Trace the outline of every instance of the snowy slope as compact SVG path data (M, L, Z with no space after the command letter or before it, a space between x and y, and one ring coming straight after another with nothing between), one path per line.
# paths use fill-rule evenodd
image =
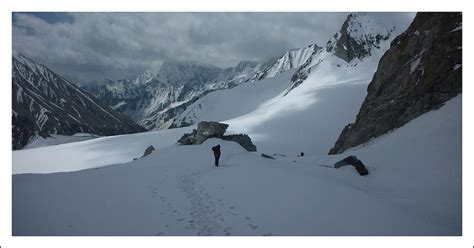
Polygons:
M389 48L390 42L404 27L395 28L369 14L360 13L349 15L339 31L328 42L324 48L313 45L300 49L291 50L286 53L269 69L263 72L261 76L264 80L241 84L231 89L213 92L196 101L175 118L175 123L196 123L207 120L224 121L232 124L228 132L248 133L255 141L260 151L271 153L285 153L314 152L318 154L325 153L328 146L337 139L339 133L345 124L353 120L366 94L366 87L377 68L378 62L384 53ZM319 130L312 136L308 135L308 129ZM293 146L288 150L286 142L294 142ZM263 140L270 139L274 142L269 146ZM338 47L346 47L345 51L341 53Z
M100 136L92 134L82 133L76 133L78 134L70 135L55 135L53 134L48 137L44 138L40 136L37 137L22 149L28 149L42 147L62 144L82 141L96 138L100 137Z
M13 176L13 235L461 235L461 96L457 96L437 111L429 112L398 129L364 146L337 156L322 155L299 158L291 154L274 160L262 158L256 153L248 153L236 143L212 139L201 145L187 146L163 145L149 156L129 163L74 172L41 175L27 174ZM95 142L94 152L107 157L107 152L116 149L134 156L135 146L129 145L147 138L143 133L74 143L78 147L69 150L78 158L91 153L89 142ZM349 154L355 154L367 164L370 174L361 178L351 166L338 169L325 167L329 162ZM210 147L218 143L222 145L221 167L213 168ZM165 140L177 135L172 132L189 130L176 129L153 133L153 140ZM66 164L55 156L46 156L51 164ZM27 157L38 148L24 151L21 157ZM14 169L18 163L14 151ZM89 161L83 160L83 167L89 166Z
M58 145L42 147L31 149L15 151L12 153L13 169L13 174L26 173L46 173L74 171L120 163L125 163L133 160L133 158L141 157L148 146L152 145L156 148L161 149L176 144L176 141L186 132L190 132L190 127L166 131L157 131L124 135L103 137L89 140Z

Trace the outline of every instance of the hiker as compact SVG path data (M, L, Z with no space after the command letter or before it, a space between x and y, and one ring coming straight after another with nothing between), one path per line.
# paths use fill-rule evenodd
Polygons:
M212 147L212 149L214 154L215 160L215 166L217 167L219 164L219 159L221 154L220 149L220 145L219 145Z

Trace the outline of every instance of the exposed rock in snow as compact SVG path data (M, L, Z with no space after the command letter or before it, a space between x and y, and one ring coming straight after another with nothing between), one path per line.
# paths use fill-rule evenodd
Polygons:
M369 173L366 167L356 156L352 155L351 155L335 163L334 166L335 168L339 168L343 166L350 165L352 165L357 171L361 176L368 175Z
M257 149L255 145L252 142L251 138L246 134L237 134L233 135L226 135L221 138L228 141L233 141L239 143L242 147L248 151L253 152L257 151Z
M211 138L222 138L225 132L229 125L221 123L215 122L209 122L203 121L198 124L198 128L193 130L192 134L185 134L177 141L183 145L198 144L202 144L206 139Z
M155 147L154 149L153 145L150 145L150 146L146 148L142 157L143 157L150 155L154 150L155 152Z
M238 143L245 149L252 152L256 150L256 146L252 142L249 136L245 134L240 134L228 135L224 136L224 134L229 125L221 123L215 122L209 122L203 121L198 124L198 129L193 129L192 133L188 134L184 134L177 142L183 145L188 145L201 144L205 141L210 138L220 138L229 141L233 141Z
M264 153L262 153L261 156L265 158L272 159L276 160L275 159L275 158L271 156Z

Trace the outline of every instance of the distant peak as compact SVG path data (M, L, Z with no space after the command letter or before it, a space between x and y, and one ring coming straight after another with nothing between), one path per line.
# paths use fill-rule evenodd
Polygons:
M383 41L389 38L395 27L387 25L373 16L366 13L350 13L347 17L340 29L328 42L326 46L326 50L333 53L338 57L348 62L352 61L355 57L361 59L370 55L373 48L379 48L379 44Z

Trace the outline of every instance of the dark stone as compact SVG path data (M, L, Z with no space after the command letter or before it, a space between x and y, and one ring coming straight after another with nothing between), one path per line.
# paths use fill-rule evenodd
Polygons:
M184 134L177 142L183 145L187 145L202 144L206 140L210 138L220 138L229 141L233 141L239 143L242 147L248 151L256 151L256 146L252 142L249 136L245 134L230 135L224 136L224 134L229 125L221 123L215 122L207 122L203 121L198 124L198 128L193 130L191 134Z
M275 158L269 155L262 153L261 156L265 158L272 159L276 160L275 159Z
M239 134L235 135L229 135L221 137L224 139L224 140L237 142L238 143L245 149L248 151L253 152L257 151L257 150L256 146L252 143L251 138L246 134Z
M193 129L192 133L188 134L184 134L177 142L183 145L190 145L195 144L196 129Z
M148 147L147 147L145 151L143 156L142 157L148 156L150 154L154 151L155 151L155 148L151 145Z
M334 165L335 168L339 168L346 165L352 165L358 172L361 176L369 174L367 169L363 163L357 157L352 155L353 156L349 156L340 161L336 162Z
M462 24L462 13L451 13L447 12L439 13L432 12L423 14L419 12L407 30L392 41L390 47L380 60L377 70L367 89L368 93L360 109L355 122L346 126L343 130L329 154L336 154L341 153L348 149L365 143L372 139L402 126L413 119L429 111L438 109L447 101L462 92L462 29L458 29Z
M203 121L198 124L197 133L203 135L213 137L222 137L229 125L227 124L216 122L209 122Z

